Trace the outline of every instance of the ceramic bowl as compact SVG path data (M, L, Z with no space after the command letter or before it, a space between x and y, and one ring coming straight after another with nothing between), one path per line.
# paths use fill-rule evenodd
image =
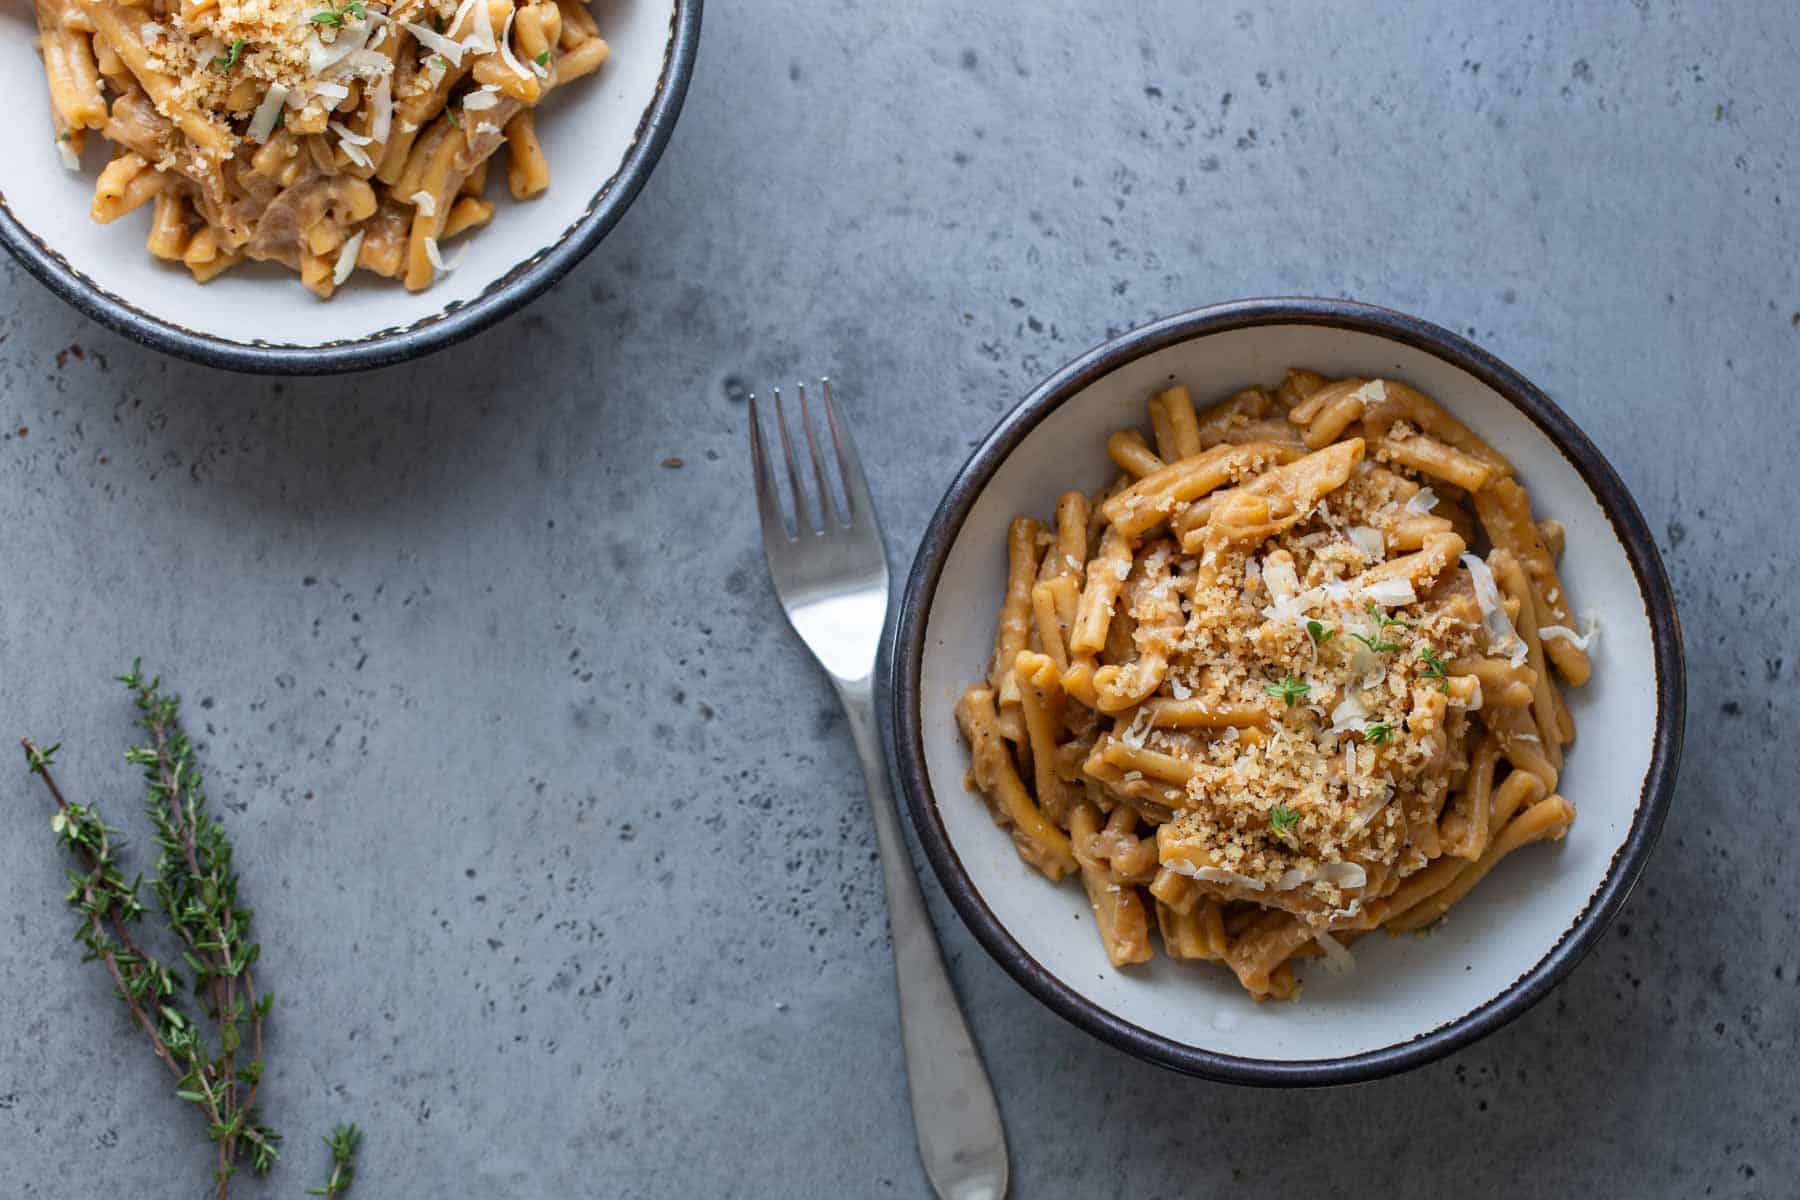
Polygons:
M151 347L216 366L269 373L318 373L384 366L434 351L495 323L563 277L613 227L647 179L676 122L694 64L703 0L597 0L592 9L612 52L602 69L547 98L537 126L553 173L548 192L516 204L497 181L487 191L500 207L491 225L456 240L454 253L468 247L457 268L423 292L409 293L397 283L359 273L329 301L319 301L285 267L246 263L202 287L183 268L154 260L146 251L147 211L101 226L88 218L95 175L108 157L103 139L91 136L81 173L66 170L52 142L49 104L29 5L0 10L0 77L14 82L13 110L0 130L0 242L53 291L92 317Z
M1588 437L1538 387L1472 343L1417 318L1356 303L1306 299L1240 301L1171 317L1119 337L1063 368L1003 419L962 467L931 521L907 582L889 660L890 748L914 826L947 896L983 946L1034 996L1088 1032L1149 1061L1209 1078L1250 1084L1317 1085L1361 1080L1418 1066L1491 1032L1543 997L1602 936L1646 864L1671 800L1682 739L1685 683L1677 614L1653 537L1622 481ZM1143 425L1146 398L1173 380L1185 383L1198 401L1224 397L1250 383L1278 383L1287 367L1303 365L1327 374L1401 378L1431 395L1508 457L1531 492L1536 513L1563 521L1568 543L1560 570L1577 611L1597 614L1601 629L1591 684L1566 692L1578 731L1559 788L1579 812L1568 838L1506 858L1428 937L1373 935L1355 944L1356 970L1341 976L1303 967L1304 993L1299 1003L1256 1003L1216 964L1185 964L1165 958L1117 971L1106 960L1079 885L1052 885L1018 859L1008 838L962 781L968 758L952 715L956 698L986 668L1004 583L1006 524L1017 513L1049 515L1060 491L1097 489L1114 475L1103 442L1117 428Z

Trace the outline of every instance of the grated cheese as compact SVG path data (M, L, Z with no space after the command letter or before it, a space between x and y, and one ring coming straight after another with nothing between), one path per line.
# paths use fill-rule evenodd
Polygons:
M1506 614L1497 584L1490 568L1482 559L1472 553L1464 553L1460 560L1469 572L1481 613L1491 652L1508 656L1510 665L1517 667L1523 664L1529 653L1527 645L1517 633Z
M1398 607L1416 603L1418 598L1410 580L1403 578L1391 577L1377 580L1363 587L1363 594L1372 601L1384 607Z
M1408 499L1403 507L1403 511L1410 514L1421 515L1429 514L1437 505L1438 499L1431 487L1422 487L1415 495Z
M402 24L420 43L441 56L452 66L460 68L465 50L463 44L458 42L416 22L403 22Z
M1385 557L1385 541L1382 532L1370 526L1352 526L1347 531L1348 538L1365 559L1376 562L1382 561Z
M354 270L359 252L365 237L365 231L359 230L346 241L340 252L333 271L334 284L341 285L348 279Z
M287 102L291 93L289 88L279 83L272 83L254 113L246 134L252 142L265 143L272 132L284 106Z

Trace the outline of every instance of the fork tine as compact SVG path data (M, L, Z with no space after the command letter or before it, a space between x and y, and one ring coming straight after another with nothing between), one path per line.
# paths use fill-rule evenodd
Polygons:
M800 416L817 484L822 523L827 528L834 524L842 526L849 523L847 517L842 515L830 485L823 455L816 437L808 403L805 382L797 384L800 403Z
M823 405L834 445L844 485L845 497L849 507L850 524L854 524L860 519L873 519L874 507L860 462L846 425L840 418L834 401L829 378L821 378Z
M789 480L795 500L796 516L796 536L818 532L821 527L815 524L809 502L804 488L797 457L786 418L779 388L774 388L773 392L778 426Z
M777 484L771 471L762 433L756 398L753 393L749 398L750 436L754 482L759 512L765 535L771 537L777 534L790 538Z

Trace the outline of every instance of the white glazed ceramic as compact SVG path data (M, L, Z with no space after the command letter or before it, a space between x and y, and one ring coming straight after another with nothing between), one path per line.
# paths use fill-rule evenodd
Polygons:
M966 466L928 533L908 589L893 662L895 753L917 829L952 899L990 950L1038 996L1096 1034L1178 1069L1251 1083L1320 1083L1367 1077L1415 1065L1503 1023L1547 990L1602 930L1647 856L1672 786L1681 730L1682 665L1673 607L1653 543L1623 487L1592 445L1535 388L1460 338L1411 318L1337 301L1261 301L1203 310L1138 331L1072 365L1006 419ZM1288 366L1406 381L1437 399L1513 462L1540 515L1558 518L1568 530L1561 574L1577 612L1598 615L1593 682L1567 693L1578 733L1558 789L1576 805L1578 818L1564 843L1530 846L1507 859L1427 937L1367 937L1355 945L1356 970L1342 977L1305 965L1301 1002L1256 1004L1217 964L1184 965L1162 956L1143 966L1114 970L1102 950L1083 891L1077 884L1053 885L1026 866L962 779L969 759L952 714L957 696L986 669L1004 586L1006 525L1018 513L1050 517L1058 493L1095 490L1113 477L1104 439L1120 427L1146 427L1145 400L1178 380L1203 404L1254 383L1277 384Z
M358 272L329 302L316 299L285 267L248 263L203 286L193 282L184 268L155 260L145 251L147 209L102 227L88 216L95 175L109 155L103 140L91 134L81 173L66 170L52 139L48 98L29 4L0 6L0 72L12 103L0 132L0 240L57 292L115 328L168 350L219 365L257 370L311 371L380 365L436 348L485 326L541 291L576 262L619 216L647 175L678 113L698 38L699 0L595 0L593 11L612 53L597 73L557 90L545 102L537 127L552 170L552 185L541 197L515 203L498 177L487 192L500 209L490 225L445 245L446 258L467 250L456 269L423 292L409 293L396 282Z

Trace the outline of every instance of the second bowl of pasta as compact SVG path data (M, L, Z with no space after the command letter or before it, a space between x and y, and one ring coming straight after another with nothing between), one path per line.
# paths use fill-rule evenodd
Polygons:
M385 365L440 348L501 318L565 274L614 224L648 176L678 115L697 46L701 0L634 0L590 6L582 0L293 0L221 5L113 0L44 0L0 18L0 69L20 93L0 141L9 168L0 184L0 242L52 289L94 317L154 347L221 367L307 374Z
M965 465L929 528L906 589L891 659L892 751L921 843L959 912L998 961L1051 1008L1129 1051L1180 1070L1244 1083L1319 1084L1366 1078L1418 1065L1506 1022L1555 984L1604 930L1647 858L1673 790L1684 687L1676 614L1655 545L1623 485L1595 447L1540 390L1447 330L1386 310L1340 301L1269 300L1201 309L1130 333L1063 369L1002 422Z

